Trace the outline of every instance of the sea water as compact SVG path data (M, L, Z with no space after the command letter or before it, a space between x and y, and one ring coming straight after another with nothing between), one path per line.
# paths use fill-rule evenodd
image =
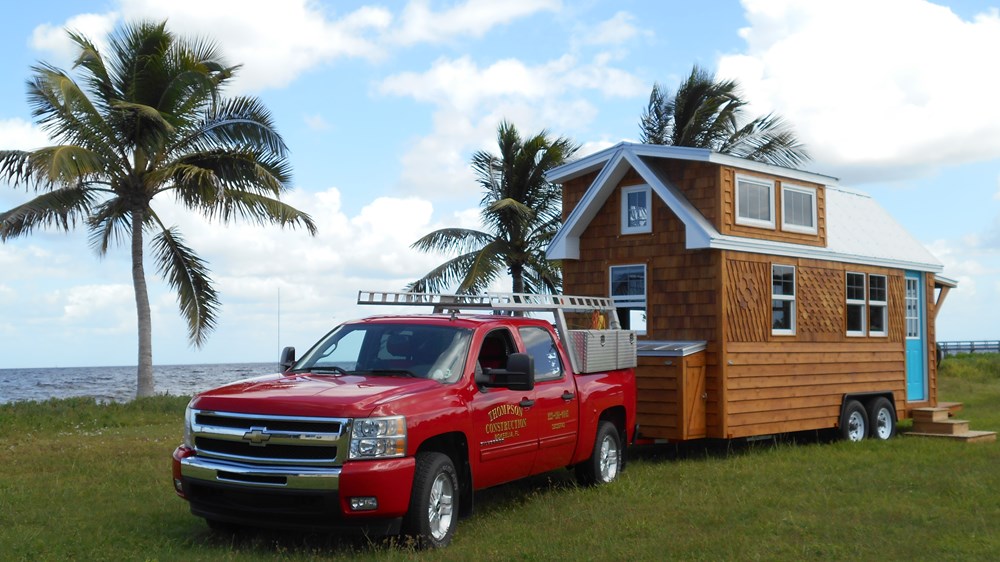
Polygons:
M15 369L0 369L0 403L20 401L43 401L53 398L92 397L101 402L119 402L131 400L135 396L137 371L135 366L113 367L37 368ZM231 364L173 365L154 365L155 392L159 394L182 395L189 396L208 389L241 379L279 372L278 363L238 363Z

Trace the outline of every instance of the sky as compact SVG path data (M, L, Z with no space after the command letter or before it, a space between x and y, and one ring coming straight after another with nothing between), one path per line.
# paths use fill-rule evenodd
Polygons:
M638 121L656 81L672 91L696 64L740 83L752 115L775 111L791 123L813 157L802 169L839 178L841 184L869 193L945 265L943 275L958 281L938 317L938 341L1000 339L1000 64L1000 5L999 1L849 0L828 1L762 0L504 0L419 0L382 2L271 0L43 0L6 11L0 27L0 141L1 149L34 149L49 144L44 133L33 124L24 89L33 64L43 61L68 70L75 56L64 29L77 30L100 44L118 24L139 19L166 19L174 33L215 40L230 63L243 65L228 93L258 96L270 110L290 149L295 189L284 199L313 216L319 234L242 224L218 224L179 210L170 198L153 204L208 263L222 300L218 326L202 349L190 347L174 293L147 262L152 311L154 364L181 364L276 361L285 344L304 350L340 322L382 311L356 305L358 290L399 290L446 259L410 250L410 244L433 229L452 226L478 228L479 191L468 163L475 150L495 150L497 125L506 118L525 134L545 130L581 144L580 157L622 141L639 141ZM44 230L0 244L0 368L136 365L136 321L128 247L114 248L101 259L89 245L85 232ZM0 211L23 203L32 193L0 183Z

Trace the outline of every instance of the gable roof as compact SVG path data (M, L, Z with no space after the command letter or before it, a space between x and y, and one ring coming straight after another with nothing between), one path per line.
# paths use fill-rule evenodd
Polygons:
M628 143L624 142L549 171L545 177L555 184L601 170L550 244L546 254L549 259L579 259L579 238L628 171L633 168L652 190L685 225L685 244L688 249L722 249L781 256L827 260L865 265L934 272L940 272L943 268L940 262L887 213L875 200L865 193L838 186L836 178L742 159L704 149ZM827 247L819 247L721 234L687 199L668 177L650 162L659 159L681 160L713 163L826 186L826 223Z

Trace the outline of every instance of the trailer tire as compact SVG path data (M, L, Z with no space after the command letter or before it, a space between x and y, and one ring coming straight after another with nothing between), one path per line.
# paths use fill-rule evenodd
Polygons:
M846 402L840 419L839 428L840 435L843 440L855 442L865 439L868 435L869 421L867 413L863 405L856 400L852 399Z
M452 538L457 524L459 511L459 482L456 470L450 457L442 453L434 452L424 452L417 455L413 487L409 509L404 521L404 529L407 535L411 536L420 548L441 548L447 546Z
M614 424L608 421L600 421L591 457L576 466L576 476L579 483L583 485L593 485L609 483L616 479L623 466L624 455L622 449L620 434Z
M895 411L891 402L886 397L879 397L871 402L868 414L870 429L869 437L879 440L887 440L892 438L896 433L896 418Z

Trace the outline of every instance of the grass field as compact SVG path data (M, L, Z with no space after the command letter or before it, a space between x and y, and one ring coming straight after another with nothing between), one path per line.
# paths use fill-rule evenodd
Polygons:
M181 438L181 417L187 398L160 397L123 404L98 405L82 399L0 405L0 560L310 560L321 559L536 560L566 559L623 560L896 560L995 560L1000 552L1000 444L962 444L904 436L888 442L843 443L812 439L637 449L627 471L612 485L595 489L576 488L568 472L560 471L476 494L476 515L460 523L452 546L442 551L418 552L391 544L284 533L239 534L232 538L214 535L171 490L169 454ZM1000 430L1000 355L950 357L941 365L940 399L965 403L961 417L971 420L973 429Z

